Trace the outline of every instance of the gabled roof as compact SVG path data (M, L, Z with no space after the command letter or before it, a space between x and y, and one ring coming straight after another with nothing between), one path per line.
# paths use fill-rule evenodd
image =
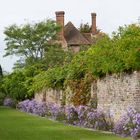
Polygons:
M90 45L91 44L90 39L89 41L86 37L85 38L81 32L80 34L80 31L70 22L69 22L65 25L64 30L64 37L68 45Z

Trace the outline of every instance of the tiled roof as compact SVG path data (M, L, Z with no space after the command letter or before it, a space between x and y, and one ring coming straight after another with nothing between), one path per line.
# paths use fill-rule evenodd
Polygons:
M85 35L81 33L80 32L71 22L69 22L65 25L64 30L64 37L68 45L88 45L92 44L91 37L91 33L89 33L86 35Z

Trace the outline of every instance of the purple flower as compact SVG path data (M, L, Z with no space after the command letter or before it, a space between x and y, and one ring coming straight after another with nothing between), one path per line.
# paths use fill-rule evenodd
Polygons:
M6 106L10 107L14 106L14 102L12 98L5 98L4 101L3 105Z
M45 116L46 112L46 104L43 102L38 102L35 100L25 100L23 101L19 103L18 102L17 108L22 111L25 112L31 113L41 116Z
M130 107L127 111L127 112L128 113L121 117L121 119L116 124L114 128L115 133L118 134L125 136L133 136L131 137L135 138L139 137L140 133L140 113L136 112L137 111L131 108Z
M96 110L87 106L83 106L83 105L77 107L73 106L66 106L62 107L57 104L51 103L38 102L35 100L27 100L20 102L17 107L19 109L22 111L35 114L41 116L46 116L51 118L57 120L69 123L70 124L81 126L88 127L96 129L107 130L109 125L104 116L103 111L99 110Z
M77 108L73 106L67 106L66 105L65 110L67 121L68 123L76 125L78 124L78 115Z

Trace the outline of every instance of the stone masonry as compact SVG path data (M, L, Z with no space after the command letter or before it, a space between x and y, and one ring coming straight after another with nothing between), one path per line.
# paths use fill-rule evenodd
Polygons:
M98 109L102 109L107 116L111 117L112 121L116 122L122 114L126 113L126 110L131 107L137 109L135 110L140 111L140 72L136 72L135 70L135 72L128 74L129 73L124 73L118 74L108 75L96 81L91 84L91 100L93 100L97 99L97 107ZM39 101L42 101L56 103L60 105L61 104L63 92L61 91L49 89L50 90L45 90L35 95L35 99ZM68 102L68 104L72 104L70 103ZM67 96L66 99L67 101Z
M134 72L130 74L123 73L118 75L114 75L116 74L110 76L110 75L103 78L97 81L97 99L98 104L97 108L101 108L106 114L112 118L115 123L123 113L124 114L128 108L134 108L138 111L140 111L140 72Z
M35 99L40 102L43 101L47 103L55 103L61 105L62 93L62 91L60 90L46 89L48 90L43 90L40 92L35 94Z

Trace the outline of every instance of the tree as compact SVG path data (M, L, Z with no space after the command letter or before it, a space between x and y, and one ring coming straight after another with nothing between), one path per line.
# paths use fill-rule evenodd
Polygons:
M28 91L24 83L26 79L25 75L23 71L14 71L14 72L10 74L5 76L3 80L3 88L6 95L9 96L14 99L19 100L23 100L27 98L30 98L34 95L30 95L29 96Z
M55 46L50 46L45 53L44 61L46 62L46 66L49 68L52 68L58 66L62 66L70 62L71 62L73 55L74 55L72 51L68 50L68 51L63 50L63 48L61 46L57 45Z
M55 39L56 37L56 35L60 28L55 22L51 20L46 20L48 21L45 21L33 24L27 24L19 26L15 25L12 25L6 28L4 32L4 33L6 36L5 40L7 45L6 52L5 56L13 55L20 56L21 59L24 63L25 59L27 61L29 60L31 64L39 60L41 60L43 59L45 50L50 46L49 43L49 41Z
M4 76L3 75L2 68L0 64L0 77Z
M79 31L82 33L91 33L91 26L87 23L83 24L82 22L80 25ZM96 33L100 33L101 31L101 29L98 29L98 27Z
M122 27L119 27L118 31L114 32L113 35L112 40L114 43L113 45L116 50L116 55L118 56L118 60L121 60L121 62L117 63L120 65L121 63L121 65L120 69L124 71L129 71L140 70L140 24L138 23L139 24L134 24L126 25Z
M82 23L81 22L80 27L79 29L81 33L90 33L91 31L91 27L88 23L84 24Z

